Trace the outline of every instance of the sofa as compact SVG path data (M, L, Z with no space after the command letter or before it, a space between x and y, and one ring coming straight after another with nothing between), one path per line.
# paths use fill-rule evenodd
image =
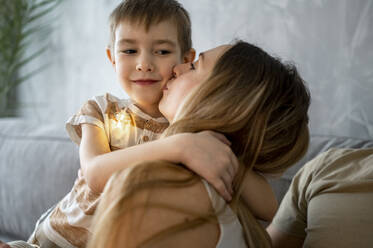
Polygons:
M2 118L0 122L0 240L7 241L22 239L26 240L33 230L37 220L42 213L56 203L71 189L79 167L78 146L69 139L62 124L42 124L16 118ZM310 147L304 158L284 173L281 178L269 179L279 201L283 198L295 173L308 161L320 153L332 147L368 148L373 146L373 140L354 139L354 138L317 135L311 135Z

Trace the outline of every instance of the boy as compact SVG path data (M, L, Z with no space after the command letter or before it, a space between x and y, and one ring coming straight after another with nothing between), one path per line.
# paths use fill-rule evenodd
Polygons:
M164 159L172 162L181 163L198 172L198 165L203 164L212 168L213 173L209 174L199 173L203 177L217 188L224 197L229 200L231 192L231 184L237 168L237 160L231 150L226 147L229 143L224 136L211 132L203 132L195 134L182 134L155 141L169 124L161 115L158 109L158 104L162 94L162 88L172 76L172 68L178 63L193 62L196 53L191 47L191 26L188 14L182 6L174 0L129 0L121 3L112 13L110 18L111 40L107 55L115 70L119 83L129 96L130 100L121 100L109 94L89 100L78 113L68 120L66 128L72 140L80 145L80 156L81 168L72 190L53 208L47 211L38 222L28 242L43 247L85 247L90 233L92 218L106 182L114 172L131 166L138 161ZM187 152L197 143L205 150L192 155Z

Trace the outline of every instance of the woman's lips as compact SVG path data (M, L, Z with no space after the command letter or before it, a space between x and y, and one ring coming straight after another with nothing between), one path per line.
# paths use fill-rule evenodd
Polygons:
M151 85L156 83L160 81L159 80L147 79L140 79L138 80L133 80L133 82L139 85Z

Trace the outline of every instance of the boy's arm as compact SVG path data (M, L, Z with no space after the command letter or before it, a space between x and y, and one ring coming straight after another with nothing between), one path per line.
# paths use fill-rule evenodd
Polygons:
M7 245L9 244L3 243L0 239L0 248L11 248L11 246Z
M111 152L105 132L101 128L88 124L82 124L82 137L80 145L80 155L81 167L88 184L92 191L99 193L103 191L106 183L112 174L122 169L132 166L141 161L158 160L164 160L175 163L182 163L192 169L198 167L203 175L226 199L230 199L231 187L231 183L238 167L238 163L232 167L235 157L233 153L230 149L224 136L211 132L203 132L195 134L179 134L147 143L118 150ZM214 165L202 168L198 165L207 163Z
M242 195L245 202L248 206L252 212L255 217L268 222L272 221L273 218L278 208L278 203L276 199L275 195L270 185L264 177L253 171L249 171L246 177L243 182L243 188Z
M96 126L88 124L82 124L82 136L79 150L80 158L80 162L83 173L88 185L92 191L99 193L103 191L106 183L112 174L118 171L129 167L140 161L164 159L171 156L177 152L176 147L167 147L167 142L163 142L160 140L139 145L129 147L111 152L107 137L104 131L100 128Z

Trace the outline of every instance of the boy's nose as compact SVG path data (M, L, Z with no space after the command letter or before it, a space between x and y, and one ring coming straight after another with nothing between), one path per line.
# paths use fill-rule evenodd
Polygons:
M150 63L139 62L141 63L139 63L136 65L136 69L137 71L146 72L153 72L154 70L153 64L152 66Z
M137 61L136 68L137 71L146 72L152 72L154 71L154 67L152 59L152 56L144 52L145 53L141 53L139 57L138 55Z
M175 66L173 70L173 73L175 77L178 77L184 73L189 70L190 66L190 63L186 63L184 64L180 64Z

